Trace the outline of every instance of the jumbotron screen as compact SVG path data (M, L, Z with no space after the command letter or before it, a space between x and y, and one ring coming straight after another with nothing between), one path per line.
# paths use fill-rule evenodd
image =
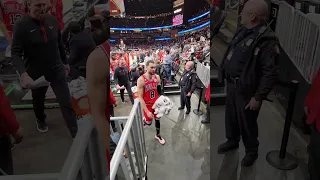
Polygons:
M175 26L177 26L183 24L183 14L178 14L173 16L173 21L172 25Z

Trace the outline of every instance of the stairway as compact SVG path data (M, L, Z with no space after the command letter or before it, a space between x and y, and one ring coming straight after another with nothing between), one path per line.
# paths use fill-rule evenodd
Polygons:
M164 93L166 96L171 95L177 95L181 93L179 86L177 81L174 79L176 82L174 84L168 85L164 85L163 87Z
M233 37L236 32L237 28L237 24L238 20L237 10L229 10L228 9L227 14L225 21L223 25L220 29L218 34L217 35L220 39L227 43L229 43L231 42Z

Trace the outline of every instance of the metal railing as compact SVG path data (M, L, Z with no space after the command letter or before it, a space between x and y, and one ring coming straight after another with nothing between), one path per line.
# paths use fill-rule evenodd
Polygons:
M146 151L145 142L142 119L143 117L141 105L138 99L136 99L132 109L128 117L112 117L111 120L116 122L116 127L119 134L120 138L115 151L111 160L110 169L110 176L104 180L115 180L117 175L117 179L134 180L142 180L146 178L147 166L147 155ZM125 122L124 130L120 124ZM124 150L126 150L126 154L127 158L124 157ZM116 134L112 132L112 135Z
M0 180L77 180L81 179L86 180L99 180L104 179L107 175L107 164L106 160L105 149L100 143L98 133L92 118L88 118L79 123L79 130L77 135L69 151L68 156L60 173L37 174L17 175L1 176Z
M276 30L276 34L278 37L281 45L284 50L300 72L307 81L311 83L315 76L318 69L319 69L320 65L319 53L320 49L319 24L315 22L307 15L296 9L284 1L280 1L279 6L279 11L277 19Z

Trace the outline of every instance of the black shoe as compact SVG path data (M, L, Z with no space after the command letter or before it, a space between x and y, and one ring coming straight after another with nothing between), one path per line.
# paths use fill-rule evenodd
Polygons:
M42 133L44 133L48 131L48 127L46 121L41 121L37 120L36 122L38 131Z
M185 108L183 107L179 107L178 110L183 110Z
M210 123L210 119L207 118L201 121L202 124L206 124Z
M186 112L186 114L190 114L190 110L189 108Z
M228 140L227 142L220 145L219 144L218 150L218 154L223 154L231 150L233 150L239 148L239 143L237 142L230 141Z
M246 154L242 160L241 164L242 166L247 167L252 166L258 157L258 154L256 153L250 153Z

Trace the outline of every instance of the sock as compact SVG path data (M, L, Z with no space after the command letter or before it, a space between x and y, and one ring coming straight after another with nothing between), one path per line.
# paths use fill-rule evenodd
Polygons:
M160 120L159 119L155 119L156 135L159 136L160 134Z

